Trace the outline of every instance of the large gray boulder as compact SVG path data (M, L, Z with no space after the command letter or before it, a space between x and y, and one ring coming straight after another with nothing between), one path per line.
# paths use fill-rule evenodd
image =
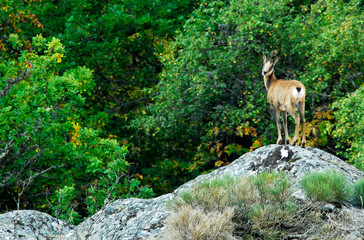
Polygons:
M163 221L169 213L166 207L167 202L172 198L173 194L167 194L157 198L151 199L129 199L117 200L107 205L100 211L77 226L74 231L71 239L119 239L128 240L145 239L151 236L158 235L163 227Z
M48 214L37 211L31 210L22 210L18 211L14 211L5 213L0 215L0 239L2 240L25 239L23 240L42 239L67 239L74 227L64 222L53 217Z
M300 182L304 176L308 173L329 170L333 170L342 173L346 176L349 183L357 182L360 178L364 177L364 173L335 156L319 149L310 147L304 148L298 147L300 146L280 145L273 144L259 148L252 152L245 154L227 166L218 169L206 175L202 175L178 188L176 192L188 189L193 185L206 179L227 174L234 176L244 176L254 175L265 171L272 170L280 171L283 170L287 171L293 183L294 196L302 199L306 199L300 187Z
M179 192L191 189L195 185L202 181L227 174L235 176L252 175L268 170L286 170L293 183L294 196L305 201L305 196L300 187L300 182L305 174L317 171L334 170L342 173L346 176L349 183L353 183L364 177L364 173L336 157L319 149L309 147L305 149L297 146L280 145L276 144L262 147L252 152L245 154L227 166L218 169L208 174L199 176L176 189L174 193L167 194L153 199L128 199L118 200L106 205L103 209L77 226L71 226L44 213L33 211L16 211L0 215L0 239L126 239L134 239L158 238L163 228L164 220L169 214L166 204L171 199ZM346 239L363 239L364 233L364 210L348 206L337 212L341 214L346 210L347 221L354 225L343 230ZM336 208L327 204L326 208ZM18 220L14 222L14 215Z

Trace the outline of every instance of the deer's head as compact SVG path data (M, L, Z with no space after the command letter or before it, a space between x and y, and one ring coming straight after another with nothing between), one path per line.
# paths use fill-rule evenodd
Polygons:
M272 56L263 55L263 63L262 74L265 78L265 76L269 76L273 73L275 64L276 64L279 58L276 51L273 51L271 55Z

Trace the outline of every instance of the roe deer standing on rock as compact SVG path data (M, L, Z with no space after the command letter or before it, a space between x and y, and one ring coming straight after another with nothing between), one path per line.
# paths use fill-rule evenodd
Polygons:
M269 102L272 107L275 114L278 135L277 144L283 144L281 132L280 111L282 111L285 136L285 144L295 145L298 141L299 137L299 125L302 124L302 139L301 144L304 148L306 144L305 131L305 119L304 115L305 107L305 98L306 90L304 85L300 82L296 80L289 80L277 79L274 73L274 67L279 58L276 51L273 51L270 57L263 54L263 67L262 71L265 86L268 91L268 98ZM292 116L295 121L295 132L294 137L291 142L290 140L287 127L287 111ZM300 117L297 113L298 110Z

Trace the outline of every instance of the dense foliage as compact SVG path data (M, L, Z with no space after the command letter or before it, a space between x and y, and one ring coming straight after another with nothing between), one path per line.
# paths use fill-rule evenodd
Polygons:
M128 175L128 162L124 159L128 149L111 138L102 138L97 130L99 122L92 118L87 116L87 112L84 108L86 96L91 94L95 85L90 70L82 67L68 70L61 75L56 72L58 62L62 61L64 49L59 40L54 38L48 41L39 34L31 40L32 48L28 50L23 50L20 56L12 61L1 62L0 71L5 80L1 94L1 143L3 147L1 158L1 200L8 208L17 203L17 208L23 207L50 208L56 213L68 215L72 213L75 221L79 215L93 213L101 207L105 199L122 196L139 195L150 198L152 192L146 188L136 189L140 182ZM15 38L10 40L13 45L20 44ZM18 73L19 69L25 72Z
M158 0L97 1L3 0L0 9L0 134L0 211L18 208L40 209L76 222L101 208L104 202L111 199L133 196L149 197L169 191L185 181L204 172L228 163L240 155L257 147L275 142L276 132L261 75L262 54L277 49L281 56L275 70L278 77L301 80L307 87L306 113L308 145L323 148L364 169L363 128L363 61L364 57L363 4L361 0L342 1L332 0L271 1L225 0L204 1L180 0L176 1Z
M178 168L183 172L187 164L189 171L205 165L210 160L214 161L216 166L229 162L244 152L273 142L276 135L273 117L270 113L261 74L262 54L276 48L280 53L281 59L276 68L278 77L289 79L297 78L307 86L306 108L307 133L310 145L332 149L337 145L341 147L346 143L353 145L343 136L326 130L331 121L337 129L344 129L355 140L354 145L363 140L363 135L351 128L349 123L358 123L358 131L363 125L363 121L346 121L339 125L333 118L330 104L359 88L363 83L363 36L360 25L363 21L362 6L360 1L351 1L347 3L340 1L297 2L287 1L240 1L217 1L203 2L186 23L174 42L169 45L169 49L161 58L164 67L158 85L150 91L156 92L155 102L146 108L146 114L131 123L143 129L159 142L164 141L168 147L163 153L164 166L156 164L155 174L164 170L168 164L171 174ZM355 111L358 116L354 115L362 120L363 111ZM358 98L352 99L355 104L361 104ZM344 113L348 109L343 105L341 109ZM364 158L359 156L358 162L362 162ZM338 142L331 141L334 136ZM324 131L329 135L319 134Z
M351 94L335 102L332 105L336 122L328 125L327 131L330 132L333 137L337 139L337 145L338 153L343 156L349 159L349 162L360 169L364 169L364 139L363 135L364 129L364 100L364 86L362 83L361 87Z

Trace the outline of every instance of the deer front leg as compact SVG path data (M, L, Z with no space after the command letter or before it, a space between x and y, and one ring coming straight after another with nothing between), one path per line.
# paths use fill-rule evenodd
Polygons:
M280 116L280 111L277 109L273 108L273 110L275 113L276 123L278 135L278 138L276 143L279 144L283 144L281 133L281 129Z
M288 132L287 121L287 113L286 111L282 111L283 117L283 124L285 135L285 144L289 144L290 140Z

